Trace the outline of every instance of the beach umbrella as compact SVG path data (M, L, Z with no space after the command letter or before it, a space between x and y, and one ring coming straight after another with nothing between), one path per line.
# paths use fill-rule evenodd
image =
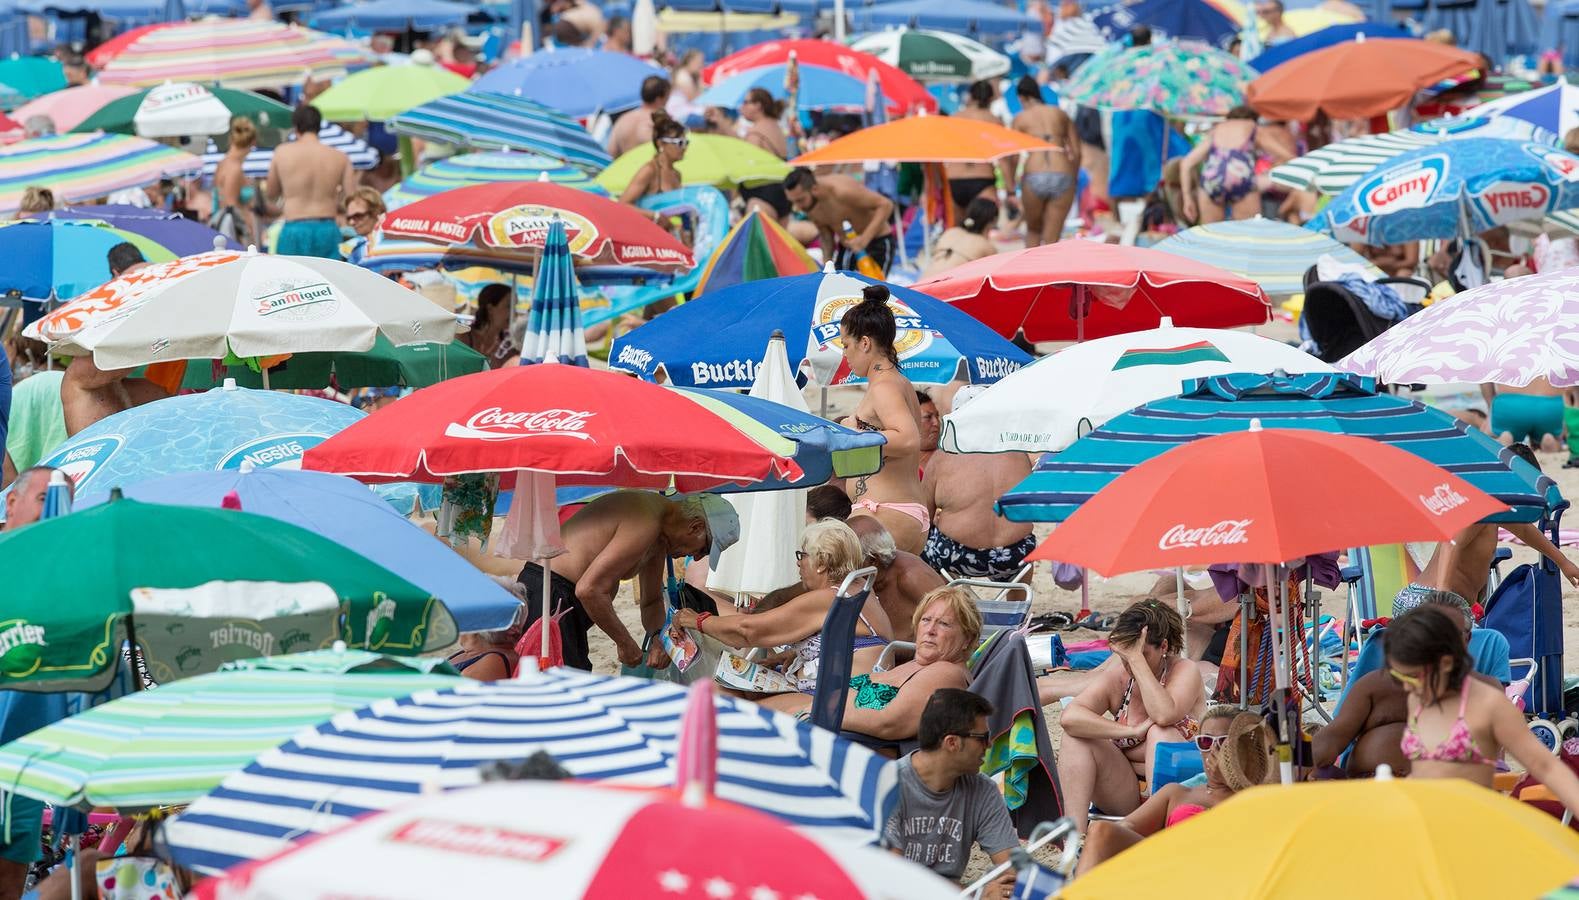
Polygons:
M837 165L875 161L928 162L994 162L1004 157L1030 152L1056 150L1055 146L1026 134L989 122L950 116L917 115L865 128L830 142L791 161L795 166Z
M91 83L67 87L35 98L11 111L10 116L23 123L36 116L47 116L54 124L58 132L72 131L79 123L111 102L134 93L135 88Z
M17 210L27 186L48 184L59 202L73 203L97 199L123 189L148 186L163 179L187 175L201 168L198 157L144 138L114 134L69 134L30 138L0 149L0 214L9 215Z
M784 161L765 149L728 135L691 134L685 157L675 165L684 185L705 184L724 190L731 190L746 185L780 182L788 175L790 168ZM649 141L624 153L596 178L597 185L611 194L618 195L627 187L639 169L656 155L655 149Z
M27 99L37 98L64 89L68 86L62 65L56 58L45 56L13 56L0 60L0 84Z
M1017 35L1029 28L1039 25L1038 21L1025 13L988 0L900 0L856 7L850 11L855 28L866 30L895 27L964 31L978 34Z
M1300 56L1253 80L1244 97L1261 116L1307 122L1321 112L1334 119L1366 118L1384 114L1409 103L1417 92L1445 78L1480 67L1480 57L1469 51L1421 40L1388 38L1366 39L1326 47Z
M1518 387L1542 378L1559 388L1579 385L1579 272L1569 269L1498 281L1454 295L1407 319L1339 361L1338 369L1373 376L1383 384L1488 383Z
M534 282L530 316L523 336L520 356L522 364L553 362L584 367L588 365L585 337L581 323L579 295L564 221L555 215L549 223L538 273Z
M710 292L616 339L610 355L610 367L655 380L662 374L669 383L682 386L744 389L753 386L762 350L775 330L784 333L789 364L798 377L805 370L820 387L865 381L851 373L842 356L838 324L843 314L861 300L864 287L877 282L851 272L836 272L829 268L825 272L744 283ZM916 291L888 284L898 329L896 343L901 369L913 383L942 385L960 377L973 383L991 383L1030 362L1029 356L967 315Z
M822 900L948 900L958 889L920 865L876 848L840 843L794 831L772 817L734 803L672 791L623 789L570 782L525 781L493 784L429 798L334 831L310 845L299 845L277 858L242 867L197 887L197 900L277 897L328 898L350 890L487 891L490 884L532 884L534 896L548 900L599 900L661 896L818 898ZM458 873L449 864L473 831L507 842L504 851L488 851ZM417 876L396 875L410 865Z
M365 142L335 123L324 123L319 130L319 142L343 153L348 157L353 169L365 171L376 167L379 160L379 153ZM247 178L258 179L266 178L273 161L273 148L256 147L243 158L243 173ZM213 140L209 140L202 158L204 177L211 179L225 154ZM296 139L293 134L288 136L288 141Z
M433 100L466 90L471 83L469 79L434 64L411 63L406 65L379 66L356 73L335 84L314 99L312 103L328 121L381 122ZM423 0L423 2L442 2L442 0Z
M1534 521L1562 500L1554 482L1485 434L1436 409L1376 391L1375 379L1343 373L1288 374L1240 374L1190 379L1178 395L1150 402L1112 418L1056 455L1045 456L1028 477L999 500L999 510L1008 520L1070 522L1104 489L1126 473L1183 445L1195 446L1217 434L1243 432L1249 420L1260 421L1270 432L1288 429L1350 435L1392 445L1437 466L1497 501L1489 521ZM1328 496L1323 489L1295 480L1286 484L1308 498ZM1339 542L1311 551L1394 542L1390 540ZM1305 555L1301 552L1282 556L1242 555L1240 561L1285 560ZM1342 495L1357 500L1365 496L1359 482ZM1215 522L1207 512L1185 521Z
M429 593L330 540L279 520L234 510L156 505L114 498L107 503L0 535L0 559L15 576L8 585L5 653L0 654L0 684L9 689L44 691L98 691L116 676L122 640L135 640L133 620L146 625L154 642L186 641L193 649L213 651L184 672L173 666L160 670L174 677L217 669L215 658L239 644L252 654L287 641L292 631L311 631L313 596L300 583L321 582L329 586L329 638L343 616L349 645L414 655L453 645L458 633L447 609ZM266 603L244 587L232 595L212 582L277 582ZM271 641L262 638L276 618L290 625ZM182 621L199 623L194 635L179 634ZM204 588L161 598L156 590ZM60 603L62 591L70 592L72 603Z
M503 151L464 154L435 161L424 166L399 184L384 193L386 208L396 209L422 198L451 189L481 184L496 184L506 182L533 182L543 180L571 188L599 192L603 190L582 170L564 163L557 159L533 153ZM699 135L693 137L693 153L696 142Z
M482 573L444 543L400 515L364 485L342 476L283 467L262 468L245 462L240 468L187 472L143 480L124 489L125 497L142 502L181 506L217 508L232 494L242 510L295 525L339 544L435 595L443 596L458 629L465 633L509 628L519 611L520 601ZM86 508L106 501L108 492L97 490L91 494L79 494L79 507Z
M1197 226L1177 233L1152 245L1153 249L1170 253L1227 271L1258 284L1269 297L1304 293L1303 277L1319 257L1328 256L1350 268L1364 272L1368 280L1384 277L1384 273L1347 246L1321 234L1284 222L1257 216L1251 219L1231 220Z
M32 214L32 218L65 221L76 221L112 227L139 237L177 256L193 255L216 249L215 238L222 237L218 232L204 224L167 210L116 204L73 206ZM109 280L107 263L103 278L89 287ZM145 257L151 262L163 261L148 255L146 247L139 247L145 250Z
M1579 127L1579 88L1563 79L1554 84L1488 101L1474 107L1472 114L1479 117L1497 117L1523 120L1557 137L1565 135L1575 127Z
M1329 372L1331 366L1288 344L1243 331L1176 327L1165 318L1160 328L1109 336L1069 346L1013 373L972 399L968 407L944 416L939 444L942 450L961 453L1062 451L1084 434L1132 408L1178 394L1181 381L1237 372Z
M759 88L766 90L776 98L791 100L795 109L802 111L864 108L867 101L867 85L864 79L829 69L812 66L799 67L795 81L796 90L792 92L785 85L792 82L788 75L788 64L763 66L742 71L716 81L693 101L698 106L738 109L750 91Z
M511 681L472 683L381 702L303 732L234 775L167 825L165 832L175 863L209 874L284 850L293 838L328 832L363 814L405 806L430 786L454 788L478 784L482 764L548 753L576 779L637 787L672 786L686 690L671 683L590 674L561 668ZM866 748L746 701L720 695L714 701L718 714L717 796L768 812L802 831L853 845L876 842L897 798L895 766ZM597 816L557 814L562 821L597 821Z
M85 61L95 69L101 69L128 46L148 33L176 23L172 22L156 22L120 31L84 54Z
M50 725L0 747L0 772L10 791L54 805L88 810L97 807L131 813L189 803L298 731L382 699L454 686L462 681L442 659L389 656L341 647L224 664L219 671L159 684L157 689L133 692Z
M398 134L475 150L512 150L550 156L595 175L611 162L609 154L581 125L567 115L525 98L471 90L431 101L394 117L388 126Z
M1331 896L1330 870L1322 856L1304 852L1318 834L1345 864L1343 893L1355 900L1383 900L1405 896L1460 898L1496 896L1537 896L1571 879L1579 864L1579 840L1555 818L1533 806L1466 780L1380 777L1371 779L1250 788L1204 814L1165 830L1065 886L1061 895L1075 900L1126 895L1151 883L1146 877L1189 858L1201 846L1232 838L1238 850L1209 883L1183 887L1179 896L1209 900L1246 900L1267 896L1303 900ZM1518 865L1486 865L1487 837L1520 861Z
M234 116L246 116L262 130L284 131L290 128L291 108L254 92L217 87L211 88L188 82L168 82L157 87L135 92L111 101L70 129L79 132L106 131L152 138L226 134Z
M1128 48L1118 47L1093 57L1077 69L1060 92L1061 98L1083 105L1110 110L1149 111L1170 119L1217 118L1243 102L1246 88L1255 73L1235 57L1202 43L1185 41Z
M1460 117L1447 117L1418 123L1408 128L1375 135L1365 135L1336 142L1276 166L1268 173L1275 183L1294 190L1314 190L1329 194L1339 194L1381 166L1407 153L1469 137L1480 137L1554 143L1556 134L1513 116L1485 116L1476 113Z
M313 28L340 33L353 31L444 31L454 26L490 24L496 18L477 5L449 0L361 0L344 6L314 13L307 18Z
M65 219L49 219L40 221L21 220L0 224L0 257L11 259L13 263L0 269L0 292L13 292L24 298L43 301L72 297L96 287L111 279L106 255L111 248L122 243L132 243L151 262L165 262L177 258L168 249L141 235L95 222Z
M1164 315L1183 326L1221 328L1262 324L1269 320L1270 306L1260 285L1226 271L1154 249L1068 241L988 257L956 268L914 286L916 290L943 300L1007 337L1021 332L1029 341L1078 340L1152 328Z
M666 76L666 72L649 63L628 54L582 48L561 48L517 58L490 70L474 83L472 90L510 95L531 100L575 118L588 118L600 113L613 114L637 107L641 103L640 88L644 78L654 75Z
M920 81L964 83L984 79L1007 75L1011 64L1006 56L975 40L948 32L917 29L896 29L864 35L850 42L851 48L870 54Z
M753 209L732 228L706 263L695 291L696 296L745 282L777 277L816 273L820 267L799 242L774 220Z
M450 378L482 371L488 367L488 359L461 342L412 344L396 346L381 334L376 337L372 348L364 352L322 352L296 353L267 369L269 388L287 390L317 390L332 388L343 391L359 388L424 387ZM182 389L205 390L220 387L227 378L246 388L263 388L263 372L254 370L244 363L224 365L217 362L211 365L188 365L181 381Z
M106 370L184 359L224 360L310 352L370 350L380 333L394 345L453 341L455 318L418 294L359 266L327 259L218 251L136 270L76 298L29 326L28 334L69 355L90 355Z
M590 193L550 183L533 182L502 185L475 185L434 194L385 215L380 225L385 235L432 241L446 246L471 245L513 252L534 258L543 246L552 218L557 215L564 223L571 253L586 262L686 271L696 265L692 251L636 209Z
M913 110L937 111L937 100L917 81L898 69L872 55L833 41L814 39L766 41L724 57L703 68L704 81L711 84L743 71L763 66L787 63L792 55L799 66L824 68L842 72L865 80L872 71L876 73L882 93L890 102L888 112L892 115L904 115Z
M1398 156L1355 183L1331 201L1307 227L1328 233L1340 241L1381 245L1473 234L1514 222L1539 219L1553 211L1579 207L1579 157L1546 144L1487 138L1463 138Z
M1260 73L1267 73L1281 64L1314 51L1357 40L1362 34L1366 39L1393 38L1412 38L1413 34L1400 25L1368 21L1333 24L1302 35L1294 39L1283 41L1266 48L1262 53L1248 60L1250 67ZM1284 15L1286 21L1293 9Z
M320 79L344 75L350 68L368 65L369 57L345 42L325 34L268 20L215 18L169 25L143 34L120 51L98 74L103 84L151 87L170 81L187 81L233 88L269 88L298 84L309 78ZM6 83L1 69L0 83Z
M854 478L875 473L881 467L881 447L887 441L879 434L847 428L808 412L803 401L779 401L722 388L672 387L673 392L735 424L740 430L752 434L768 433L788 442L799 472L787 477L769 477L757 482L718 486L713 492L725 495L805 489L825 483L832 478ZM757 372L759 382L763 376L759 365Z
M1137 0L1132 2L1102 7L1091 14L1092 22L1114 41L1121 40L1137 26L1144 25L1151 29L1155 39L1199 42L1225 49L1239 33L1244 17L1228 15L1219 5L1208 0Z

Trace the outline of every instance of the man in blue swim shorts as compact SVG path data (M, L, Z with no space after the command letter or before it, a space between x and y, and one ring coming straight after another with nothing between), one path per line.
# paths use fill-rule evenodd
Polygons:
M345 154L320 142L318 136L323 117L315 107L303 103L293 113L294 140L275 148L265 186L269 200L283 203L283 222L274 249L276 254L341 259L342 234L337 220L341 204L356 189L351 163Z
M1492 433L1507 441L1526 443L1545 452L1560 450L1560 439L1564 430L1564 404L1561 390L1552 387L1546 379L1537 379L1525 387L1484 386L1482 391L1495 392L1490 401Z

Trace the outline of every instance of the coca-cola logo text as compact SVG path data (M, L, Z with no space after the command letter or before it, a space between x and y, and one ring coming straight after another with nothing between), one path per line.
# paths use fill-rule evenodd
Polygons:
M1224 520L1210 526L1191 528L1181 524L1173 526L1167 530L1158 542L1159 549L1164 550L1244 544L1250 542L1246 531L1253 522L1252 518L1238 520Z
M1441 516L1454 509L1467 503L1467 498L1445 483L1436 486L1431 495L1419 495L1419 499L1432 515Z
M451 423L446 429L445 436L485 440L511 440L533 437L558 436L593 441L593 436L585 432L587 422L595 413L557 408L538 411L510 412L491 406L474 414L465 423Z

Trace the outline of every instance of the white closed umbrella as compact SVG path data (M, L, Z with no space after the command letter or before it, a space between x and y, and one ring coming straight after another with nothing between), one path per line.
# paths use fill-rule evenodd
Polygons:
M708 589L732 593L739 602L749 596L761 596L771 591L794 584L800 579L793 553L805 524L807 490L795 489L726 495L725 499L736 509L741 525L741 539L723 552L717 569L709 573L707 584ZM809 409L789 365L784 334L775 330L769 340L764 358L757 371L749 396L774 402L808 413Z
M636 0L632 11L631 26L632 53L637 57L648 58L653 55L657 47L658 31L658 17L653 0Z
M1158 329L1116 335L1074 345L1010 374L974 398L967 408L944 417L939 448L949 452L1056 452L1113 417L1142 404L1179 394L1183 380L1242 372L1268 373L1279 370L1292 374L1335 371L1330 365L1295 347L1245 331L1174 327L1166 316Z

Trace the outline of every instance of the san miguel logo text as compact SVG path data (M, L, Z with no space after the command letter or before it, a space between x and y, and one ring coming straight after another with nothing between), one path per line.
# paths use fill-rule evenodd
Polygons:
M451 437L495 441L557 436L595 442L593 436L584 432L587 422L595 413L562 409L522 412L505 411L498 407L492 407L475 413L465 423L452 423L446 427L445 435Z
M256 298L258 315L263 316L333 300L336 296L333 287L326 283L317 283L294 287L284 290L262 295Z
M1441 516L1454 509L1468 502L1468 499L1445 483L1437 486L1430 495L1419 495L1420 500L1429 512L1437 516Z
M1249 542L1246 530L1252 523L1253 519L1224 520L1210 526L1190 528L1182 524L1176 525L1167 530L1158 542L1159 549L1165 550L1245 544Z

